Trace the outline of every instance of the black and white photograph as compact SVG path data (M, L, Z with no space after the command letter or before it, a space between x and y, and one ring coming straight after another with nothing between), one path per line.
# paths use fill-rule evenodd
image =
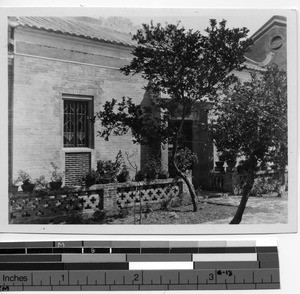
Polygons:
M7 65L1 83L7 87L7 158L8 186L1 200L2 221L6 222L6 230L49 232L53 230L68 232L68 228L83 233L88 231L150 234L176 232L193 234L227 232L293 232L296 227L296 174L297 112L296 53L296 12L292 10L252 9L186 9L98 8L82 12L78 9L8 11L0 19L6 25L7 36L1 39L5 46L5 58Z

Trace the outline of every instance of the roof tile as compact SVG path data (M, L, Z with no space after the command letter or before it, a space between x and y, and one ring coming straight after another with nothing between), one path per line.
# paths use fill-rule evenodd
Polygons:
M101 25L84 22L80 21L73 17L20 17L14 22L13 20L14 26L20 26L43 30L69 35L111 43L118 44L126 46L134 47L136 44L132 39L131 35L128 33L121 32L101 26Z

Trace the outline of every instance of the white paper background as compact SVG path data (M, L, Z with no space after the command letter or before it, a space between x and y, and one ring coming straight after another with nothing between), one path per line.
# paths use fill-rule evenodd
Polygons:
M208 239L227 240L236 239L240 240L245 239L263 239L271 237L278 241L280 262L281 290L269 290L268 293L297 293L300 288L299 278L300 244L300 234L294 234L245 235L233 236L232 235L206 236L182 236L178 235L174 236L148 236L144 235L136 236L127 236L83 235L52 235L46 234L40 235L28 234L24 235L18 234L0 234L0 241L31 240L64 240L75 239L79 240L90 239L118 239L156 240L160 239L171 240L201 240ZM0 9L4 6L27 6L36 7L42 5L46 7L64 7L68 6L79 7L93 7L97 6L124 7L178 7L227 8L258 8L262 9L291 8L299 9L299 5L298 1L247 1L195 1L112 1L53 1L0 1ZM6 97L7 89L1 89L2 96L0 101L1 141L0 163L1 163L0 175L1 183L7 184L7 140L1 140L7 137L7 104ZM292 129L293 151L296 155L298 150L297 129L298 121L293 121ZM296 163L293 175L297 184L300 175L297 176L298 157L294 156ZM297 56L298 49L292 55L293 61L291 62L299 68L299 64ZM7 195L1 193L1 204L7 205ZM294 214L299 213L299 203L295 202L292 211ZM297 44L299 49L299 21L295 26L298 30L297 35ZM299 110L298 106L288 110L295 114ZM295 76L294 86L299 85L299 77ZM6 56L0 56L2 65L7 63L2 61L6 59ZM266 293L266 291L256 289L255 293ZM234 291L234 293L249 293L249 291ZM214 293L228 293L228 291L215 291ZM212 293L211 291L200 291L203 293ZM37 231L41 232L44 231L42 227ZM294 190L295 195L297 199L297 190ZM3 26L0 33L3 34ZM26 229L29 226L22 226ZM97 230L93 233L97 234ZM3 226L0 231L3 231ZM21 226L19 231L22 231Z

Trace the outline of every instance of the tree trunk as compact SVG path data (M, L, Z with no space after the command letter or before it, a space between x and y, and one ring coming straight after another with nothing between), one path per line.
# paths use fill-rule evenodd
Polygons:
M241 220L242 222L242 217L251 191L254 183L255 174L255 170L253 169L249 169L247 172L247 179L242 189L242 197L239 205L235 215L233 219L231 220L230 224L240 224Z
M177 146L177 142L174 142L173 152L172 157L172 162L175 169L176 173L179 177L183 179L187 186L188 187L192 202L193 206L193 211L196 212L197 210L196 193L193 185L188 178L184 173L180 171L177 165L176 160Z
M183 180L186 184L188 188L191 198L193 206L193 210L195 213L198 209L196 199L197 196L193 185L185 174L180 171L177 167L174 161L173 163L178 174Z
M174 166L176 173L179 177L183 179L187 186L188 187L192 202L193 206L193 210L195 213L198 209L197 207L196 196L197 198L196 193L193 184L189 181L188 177L182 172L179 169L176 163L176 156L178 148L178 142L180 134L182 129L186 114L186 105L183 105L182 115L180 124L177 131L174 142L173 143L172 162Z

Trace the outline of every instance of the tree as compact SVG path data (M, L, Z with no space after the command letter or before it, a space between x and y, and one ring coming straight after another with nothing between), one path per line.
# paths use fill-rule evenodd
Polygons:
M211 121L210 131L217 148L223 158L229 160L236 160L240 157L244 157L243 165L247 174L247 179L242 189L242 197L239 206L235 215L230 224L236 224L240 223L254 182L256 171L271 162L278 165L280 171L282 184L284 184L284 175L288 157L287 150L287 79L286 72L279 69L276 65L272 65L260 76L253 74L251 81L243 83L237 82L229 89L226 90L220 95L218 103L215 104L214 111L215 118Z
M150 83L144 88L158 98L161 93L168 95L169 99L157 100L157 106L161 111L161 117L154 117L149 109L134 105L130 99L125 99L119 104L114 100L105 104L104 111L99 113L104 130L99 134L107 139L111 133L118 134L124 134L131 128L135 142L142 144L146 143L152 145L159 137L162 142L168 142L173 144L172 157L172 163L177 174L187 184L193 203L194 211L197 211L196 194L193 185L185 174L178 167L176 158L178 153L184 120L190 115L195 103L211 99L216 94L218 87L231 84L235 77L231 73L233 69L242 70L245 52L249 51L252 41L246 38L249 29L243 28L236 28L230 29L226 27L226 20L221 21L217 24L216 20L210 20L210 25L202 35L199 31L186 30L178 25L168 24L164 27L160 24L152 25L143 24L143 26L133 37L137 44L132 53L134 57L130 63L121 69L124 74L129 75L140 74ZM175 117L181 122L170 131L168 124L168 120ZM176 105L176 111L174 111L174 105Z

